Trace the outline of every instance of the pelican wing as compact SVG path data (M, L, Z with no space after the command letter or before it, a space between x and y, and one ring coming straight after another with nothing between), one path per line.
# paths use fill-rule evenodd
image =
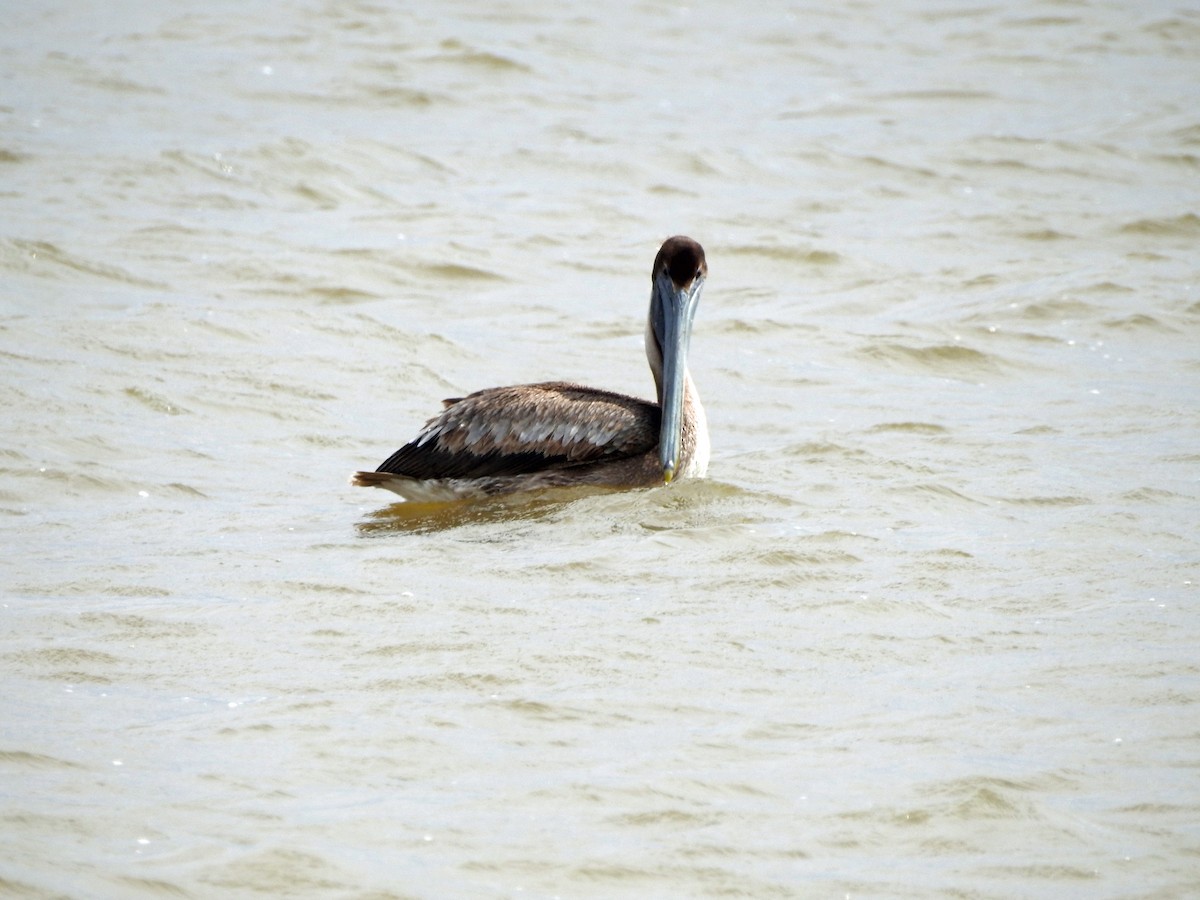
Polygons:
M512 475L618 460L646 453L657 446L661 411L656 404L621 394L559 382L486 389L458 399L447 400L445 412L430 420L417 438L387 459L376 471L421 479L469 478Z

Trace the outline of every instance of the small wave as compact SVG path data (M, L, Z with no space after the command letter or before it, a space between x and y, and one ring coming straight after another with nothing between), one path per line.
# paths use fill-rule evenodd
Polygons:
M1152 316L1142 313L1137 313L1130 315L1106 320L1102 323L1105 328L1121 331L1155 331L1163 333L1177 333L1175 329Z
M892 493L918 497L923 500L939 503L949 501L954 504L986 505L984 501L978 500L944 485L929 483L921 483L904 487L892 488Z
M122 94L144 94L165 96L168 92L160 86L143 84L118 76L103 76L93 80L89 79L88 86Z
M425 263L413 265L413 268L438 280L467 281L506 281L505 277L497 272L475 266L458 263Z
M1091 304L1068 297L1061 297L1028 304L1021 311L1022 318L1041 321L1054 320L1092 318L1099 312L1098 308Z
M877 95L882 99L941 100L957 101L962 100L985 100L994 99L996 95L993 92L969 89L928 89L893 91Z
M150 410L172 416L184 414L190 412L178 404L159 395L139 387L130 387L123 390L126 395L137 401Z
M835 252L794 246L748 244L731 246L723 249L723 254L734 256L747 256L764 257L770 259L804 264L831 265L841 261L841 256Z
M785 447L782 451L782 456L804 458L808 460L835 457L847 459L852 458L863 458L869 455L864 450L848 448L831 442L809 441Z
M1073 239L1073 236L1050 228L1045 228L1018 233L1018 237L1028 240L1040 242L1051 242L1069 240Z
M738 318L725 319L706 326L706 331L715 334L752 334L795 333L800 330L815 332L819 330L813 325L798 325L794 323L786 323L776 319L756 317L752 319Z
M1070 507L1090 504L1092 502L1086 498L1075 495L1056 495L1054 496L1044 496L997 498L999 502L1014 506L1043 507Z
M73 762L42 754L15 750L0 750L0 767L30 770L63 769L78 769L83 767Z
M1125 285L1115 282L1106 280L1094 283L1079 290L1084 293L1115 295L1127 295L1137 293L1134 289Z
M929 801L941 808L941 815L962 820L1018 819L1026 822L1033 815L1030 798L1048 789L1061 788L1070 781L1057 776L1041 776L1023 780L984 776L952 779L926 787L922 791Z
M313 286L307 290L312 295L318 298L321 305L348 305L382 299L383 295L370 291L342 286Z
M1134 502L1156 502L1183 499L1180 494L1166 490L1147 486L1125 492L1120 495L1122 500Z
M1154 157L1157 161L1190 169L1200 169L1200 156L1194 154L1185 153L1181 154L1161 154Z
M533 71L531 67L521 62L493 52L480 50L469 46L452 38L443 41L440 46L446 52L430 57L428 61L438 63L446 63L473 68L481 68L493 72L514 72L529 73Z
M107 640L119 641L166 640L197 637L209 633L209 626L187 621L174 620L133 614L102 612L90 612L82 615L81 620L92 634L103 633ZM146 596L169 596L169 592L159 590L157 594L146 594ZM120 596L129 596L128 591L121 591Z
M57 647L19 652L9 657L41 675L56 679L79 683L109 684L113 682L109 674L104 674L123 663L120 658L105 652L80 648Z
M915 422L898 422L894 423L883 423L870 428L870 433L895 432L932 435L949 433L947 428L931 423Z
M1141 219L1125 224L1118 229L1120 233L1159 236L1169 236L1192 237L1200 235L1200 215L1193 213L1188 213L1175 217L1165 217Z
M1004 368L1002 359L995 355L957 344L942 344L917 347L894 343L886 342L874 344L861 350L859 354L871 360L893 366L955 378L973 378L983 374L994 374Z
M126 270L114 265L89 259L67 251L51 242L16 238L0 240L0 270L43 276L60 277L91 276L113 281L123 284L156 289L166 289L163 284L141 278Z

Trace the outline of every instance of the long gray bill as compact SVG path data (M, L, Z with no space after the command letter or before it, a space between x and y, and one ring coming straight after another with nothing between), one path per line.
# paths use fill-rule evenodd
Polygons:
M668 272L664 269L655 280L656 304L654 322L661 349L663 368L659 452L664 482L668 484L677 476L680 460L687 355L694 316L703 286L703 277L697 276L687 288L679 288L672 281Z

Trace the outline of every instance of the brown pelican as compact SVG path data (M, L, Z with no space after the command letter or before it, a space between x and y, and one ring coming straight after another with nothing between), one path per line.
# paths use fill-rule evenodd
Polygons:
M708 269L702 247L689 237L677 236L665 240L654 261L645 348L657 389L658 403L572 383L552 382L485 389L464 397L445 400L443 413L428 421L418 436L382 463L375 472L355 472L351 484L386 488L413 502L439 502L558 486L593 485L626 488L668 483L683 477L704 477L710 452L706 418L685 362L692 325Z

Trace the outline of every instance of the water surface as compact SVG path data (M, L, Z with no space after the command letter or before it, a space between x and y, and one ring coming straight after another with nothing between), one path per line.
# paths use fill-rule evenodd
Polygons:
M1200 881L1198 590L1200 123L1200 15L1182 3L1025 0L1014 4L670 5L273 3L127 3L41 4L7 11L0 97L0 527L3 533L0 894L22 897L1188 896ZM652 491L542 497L432 514L347 485L348 473L382 461L450 396L493 384L564 378L648 396L641 333L654 251L673 232L701 240L711 267L691 357L714 437L710 479Z

